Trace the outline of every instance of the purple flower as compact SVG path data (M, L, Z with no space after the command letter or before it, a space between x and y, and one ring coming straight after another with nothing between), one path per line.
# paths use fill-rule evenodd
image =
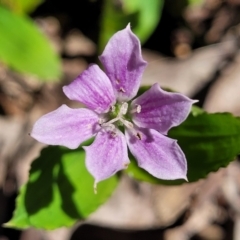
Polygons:
M131 101L136 95L138 91L142 74L147 64L142 58L139 39L132 32L129 24L125 29L116 33L109 41L103 53L99 58L105 69L105 74L96 64L92 65L67 86L62 87L67 98L83 103L87 108L73 109L63 105L56 110L41 117L34 125L31 136L41 142L52 145L61 145L74 149L88 139L95 136L94 142L89 146L82 147L86 150L86 165L88 170L93 176L96 183L109 177L128 166L129 162L127 146L139 165L155 177L163 179L176 179L181 178L186 179L187 165L185 156L176 141L165 136L170 128L178 125L184 121L188 115L194 101L181 94L163 91L157 83L140 96Z

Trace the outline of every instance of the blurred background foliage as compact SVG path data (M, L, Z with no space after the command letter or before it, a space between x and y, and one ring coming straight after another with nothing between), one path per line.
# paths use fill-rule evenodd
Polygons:
M150 0L146 1L136 0L86 0L82 1L34 0L0 0L0 61L9 71L14 80L19 81L19 75L14 79L16 72L22 76L32 76L39 83L33 86L25 79L18 85L22 85L20 97L16 98L13 93L14 87L1 85L0 109L4 117L9 115L20 116L25 116L23 127L18 144L12 145L20 148L16 150L21 159L22 146L19 142L23 143L31 141L29 149L37 142L33 140L24 139L26 132L30 130L35 120L41 115L53 110L66 101L62 94L61 87L73 80L75 76L85 69L89 63L97 62L97 57L102 51L110 37L116 32L124 28L130 21L132 29L139 37L144 48L158 52L157 58L152 57L151 65L157 62L154 70L164 63L164 71L156 73L154 81L161 83L165 71L166 86L172 81L168 74L180 81L180 86L184 85L184 80L188 76L191 80L185 85L190 86L196 81L198 85L193 92L182 91L190 96L200 100L199 106L203 106L209 86L207 81L215 82L227 63L232 64L239 49L238 43L231 40L235 49L229 53L221 44L218 52L213 55L204 56L202 62L198 63L194 50L204 46L210 46L213 52L216 43L221 43L225 37L229 40L229 28L234 39L236 32L233 27L240 23L239 6L236 0L217 1L195 0ZM99 195L93 197L93 179L86 170L84 163L85 155L83 151L79 149L72 151L57 147L48 147L43 150L41 155L32 163L28 182L21 181L17 187L25 182L18 195L16 208L13 218L8 222L8 227L23 228L31 226L38 228L51 229L74 224L78 219L86 218L108 199L117 186L120 176L127 175L132 179L158 184L175 185L183 183L183 181L164 181L154 178L135 164L134 159L128 169L99 185ZM210 114L200 109L193 108L192 112L186 121L180 126L171 130L169 136L178 140L187 157L189 169L188 176L190 183L208 176L212 172L226 166L235 159L240 150L240 119L231 114L225 113ZM82 41L88 38L87 48L83 47L77 52L66 50L66 42L70 39L69 35L77 37ZM57 47L43 29L49 24L43 21L49 17L57 23ZM13 105L17 105L25 96L27 100L20 115L18 110L10 110ZM209 66L213 69L212 74L200 74ZM194 61L197 69L191 76L185 75L192 71ZM206 82L199 84L198 78L207 77ZM205 5L200 10L194 11L195 6ZM151 73L145 79L149 80L155 74ZM148 52L144 51L144 57L149 58ZM222 59L214 64L215 58ZM34 107L38 109L38 114L33 111ZM56 215L59 221L53 221ZM145 91L149 87L139 89ZM171 58L162 58L162 55L166 56ZM151 84L147 80L143 83ZM4 89L10 91L5 94ZM221 56L226 52L226 57ZM51 81L56 81L55 86ZM49 212L54 213L49 217ZM150 56L156 56L151 52ZM37 188L39 194L35 194ZM39 195L44 196L41 200Z
M1 0L0 3L0 59L10 67L24 73L35 74L39 79L44 81L49 80L57 80L60 76L60 61L56 54L52 49L45 36L41 34L32 20L25 15L29 14L39 5L44 2L40 0L33 1L29 0ZM133 31L137 34L143 44L148 39L156 27L161 17L161 11L164 1L160 0L142 1L138 0L126 1L128 0L120 1L104 0L102 4L102 10L100 22L101 24L100 29L98 49L101 52L109 39L114 33L123 28L130 22L133 27ZM17 27L17 31L13 30Z
M1 5L6 7L13 12L20 15L28 14L35 10L37 6L41 4L44 0L9 0L0 0L0 3Z
M59 80L61 75L60 57L53 48L44 34L39 31L38 27L28 15L32 13L45 1L39 0L34 1L30 0L0 0L0 60L10 67L20 72L33 75L42 81ZM98 18L99 24L98 35L96 40L98 43L98 53L101 53L109 38L117 31L124 28L129 23L131 23L132 31L139 37L142 44L146 43L149 38L153 33L158 25L161 18L161 14L164 3L164 0L154 0L146 1L134 0L130 1L124 0L100 0L101 9L101 13ZM169 0L165 2L165 7L173 18L177 18L181 16L183 9L191 5L201 4L204 0L181 0L177 1ZM159 43L159 49L163 45L160 38ZM58 2L49 1L53 5ZM171 21L169 25L171 28Z
M39 79L43 80L56 79L60 77L60 59L54 51L46 37L39 30L32 20L26 16L18 14L7 9L0 5L0 59L6 64L10 67L19 71L23 73L27 73L36 75ZM12 9L19 11L19 13L23 13L20 8L16 8L12 5Z

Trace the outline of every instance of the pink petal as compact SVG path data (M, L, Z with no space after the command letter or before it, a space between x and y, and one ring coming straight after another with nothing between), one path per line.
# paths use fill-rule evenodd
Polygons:
M117 129L115 133L102 130L97 135L92 145L86 147L82 147L86 150L86 164L88 171L92 174L95 179L95 183L110 177L118 171L122 169L126 168L129 163L127 148L127 146L124 134Z
M106 73L110 79L119 101L127 101L133 98L137 93L139 87L142 74L147 64L142 58L140 42L136 35L133 34L130 28L129 24L125 29L118 32L112 36L105 48L103 54L99 58L105 68Z
M178 179L186 179L187 168L187 164L186 159L184 154L177 143L177 141L169 138L152 129L145 129L135 128L136 132L128 129L125 134L126 136L127 143L131 152L136 159L138 163L139 167L144 169L154 176L161 179L171 180Z
M72 109L66 106L67 105L63 105L57 109L43 116L34 124L32 131L30 135L34 138L40 142L51 145L62 145L67 147L71 149L75 149L83 142L94 136L99 129L98 119L99 119L98 115L92 111L87 109L82 108L78 109Z
M112 86L110 81L104 72L103 72L96 64L92 65L75 79L74 81L67 86L62 87L65 94L69 99L78 101L82 103L92 110L96 111L98 113L103 113L108 111L110 106L114 104L116 100Z
M179 93L173 93L162 90L158 84L154 84L152 87L140 96L133 100L131 104L131 108L134 109L139 105L141 110L140 113L135 112L133 115L133 119L134 123L140 127L147 128L151 128L157 130L163 134L167 134L169 129L180 124L186 119L190 112L192 104L197 101L192 100L185 96Z

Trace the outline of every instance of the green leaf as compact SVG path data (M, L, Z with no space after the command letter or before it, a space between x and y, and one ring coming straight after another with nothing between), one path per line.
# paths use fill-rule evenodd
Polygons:
M23 14L23 13L27 14L25 13L30 13L36 9L38 5L42 4L44 0L16 0L13 1L17 3L17 8L19 13Z
M121 4L117 5L117 1L105 0L103 8L101 25L100 40L99 38L100 46L100 51L102 51L110 38L113 34L120 30L124 29L130 21L133 31L139 37L141 42L144 43L149 37L152 33L156 27L161 17L161 13L164 0L151 0L147 1L137 0L125 0L121 1Z
M18 14L24 14L29 13L36 9L36 7L42 3L43 3L44 0L0 0L0 4L4 5L12 11Z
M177 139L179 144L186 156L188 164L188 174L187 174L189 182L193 182L205 177L211 172L216 171L221 167L227 166L240 152L240 117L235 117L229 113L219 113L209 114L194 106L192 112L189 116L186 121L179 126L171 129L168 135L171 138ZM174 185L179 184L184 182L184 180L166 181L155 178L144 170L138 167L135 161L133 160L126 171L130 175L139 180L155 183Z
M24 228L31 227L49 229L54 229L63 226L72 226L77 220L86 218L107 200L117 185L118 180L116 175L98 184L98 193L94 195L94 188L93 190L94 181L93 177L87 172L85 165L85 153L82 149L72 150L54 146L55 147L48 147L42 150L40 157L33 162L31 167L29 180L21 189L17 199L17 203L13 218L4 226L18 228Z
M188 0L188 4L191 5L202 5L204 2L204 0Z
M133 28L135 33L141 40L141 42L145 42L154 30L158 23L159 22L164 1L162 0L152 0L148 1L136 0L125 0L123 6L127 14L137 14L137 23L135 27Z
M49 42L45 36L41 33L33 22L28 18L24 16L19 16L12 13L4 8L0 6L0 60L11 67L23 73L27 73L35 75L44 80L55 79L59 78L61 73L60 68L60 60L56 53L53 50Z

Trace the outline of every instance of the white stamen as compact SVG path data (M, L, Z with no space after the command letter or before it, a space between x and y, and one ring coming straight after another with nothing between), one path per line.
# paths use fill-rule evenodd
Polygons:
M105 129L108 133L109 131L112 137L116 137L117 133L117 129L115 125L111 123L112 121L113 120L110 121L106 123L104 123L101 125L103 129ZM117 121L116 119L112 119L115 121Z
M111 106L110 109L111 112L114 112L116 108L115 106Z
M109 120L111 121L105 122L105 119L100 118L99 120L99 124L108 131L112 132L112 136L116 136L117 132L117 128L114 123L118 121L118 126L123 125L130 129L133 129L133 123L124 119L123 115L124 115L127 113L128 109L128 103L124 102L121 106L118 114L116 118ZM115 111L115 106L112 106L111 109L113 111ZM137 111L139 111L139 106L141 106L139 104L136 109L138 109Z
M108 122L106 123L105 123L101 126L104 128L108 131L112 131L110 132L116 131L116 126L113 124Z
M141 105L136 104L136 108L132 109L131 112L132 113L140 113L141 111Z
M100 118L99 117L98 123L101 125L104 123L104 119Z
M136 112L139 113L141 112L141 105L137 105Z
M141 133L137 132L136 137L140 140L142 140L142 136Z
M130 131L132 134L133 135L139 140L142 140L142 133L137 131L137 130L133 128L131 129L130 130Z
M119 91L125 93L126 92L124 88L122 87L120 87Z
M120 118L120 120L127 128L131 128L132 129L133 128L133 124L130 122L122 118Z
M127 113L128 107L128 105L125 101L121 106L119 114L119 116L124 115Z
M107 122L103 123L103 126L112 125L114 124L111 124L119 120L119 117L117 117Z
M114 130L110 132L111 136L115 138L117 135L116 127Z

